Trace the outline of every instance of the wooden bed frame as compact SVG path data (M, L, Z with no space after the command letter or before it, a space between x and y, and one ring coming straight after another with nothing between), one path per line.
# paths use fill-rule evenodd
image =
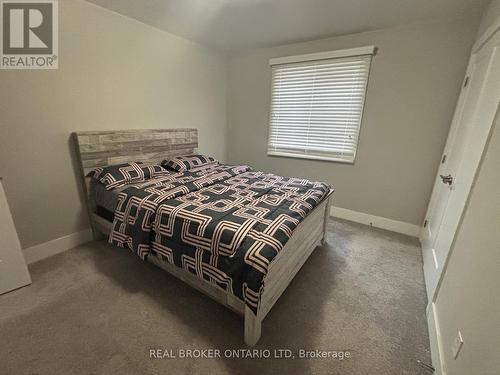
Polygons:
M154 129L148 130L90 131L73 133L80 165L83 184L92 230L96 240L108 237L112 227L112 223L98 215L93 191L91 191L90 179L85 175L92 169L109 165L134 161L159 162L174 156L192 154L198 146L198 135L196 129ZM261 333L261 322L316 247L325 242L327 220L329 216L330 199L332 191L298 226L290 239L270 265L265 280L265 285L257 315L235 296L181 268L177 267L154 256L148 256L148 261L172 274L188 284L239 314L244 316L244 340L247 345L254 346L259 340Z

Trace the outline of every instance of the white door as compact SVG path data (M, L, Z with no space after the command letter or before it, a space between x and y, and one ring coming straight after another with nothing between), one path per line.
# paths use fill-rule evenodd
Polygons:
M26 285L31 284L31 279L27 269L18 238L11 215L4 191L1 177L0 180L0 294L1 294Z
M457 230L474 178L478 166L500 101L500 53L498 49L500 45L500 34L498 31L492 38L472 55L461 95L457 107L441 162L421 235L424 263L424 272L429 303L432 301Z

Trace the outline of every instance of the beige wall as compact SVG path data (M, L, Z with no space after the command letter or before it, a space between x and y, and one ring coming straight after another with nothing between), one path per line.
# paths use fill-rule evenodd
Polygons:
M0 71L0 176L3 176L7 196L21 242L24 248L87 228L88 223L78 190L74 163L70 156L69 136L72 131L79 130L172 127L198 127L200 134L200 150L224 159L226 153L225 64L221 57L198 45L82 1L66 0L59 2L59 48L60 52L59 71Z
M491 26L500 15L500 0L492 0L489 4L485 10L482 18L480 24L478 34L479 37L485 32L487 28Z
M472 374L491 375L498 374L500 370L500 358L498 354L500 335L500 294L497 289L500 282L500 167L500 108L496 121L491 131L491 136L464 214L462 223L456 235L455 243L435 303L436 314L441 336L441 359L448 375L468 375ZM494 0L481 21L479 36L500 16L500 0ZM464 345L458 358L454 360L451 349L458 330L463 333Z
M448 375L468 375L472 374L491 375L500 373L499 341L500 337L500 294L498 290L500 283L500 157L500 117L492 129L492 135L465 213L462 224L457 234L456 240L436 301L436 314L441 333L442 357ZM458 330L463 333L464 345L458 359L454 360L451 349Z
M477 20L451 23L427 24L371 32L249 51L230 58L228 80L228 160L233 163L247 163L257 168L285 175L292 175L327 181L335 187L334 205L353 210L420 225L424 215L462 81L472 43L476 33ZM380 49L373 62L357 157L355 165L274 157L268 157L266 153L270 92L270 77L269 58L290 55L362 46L375 44Z

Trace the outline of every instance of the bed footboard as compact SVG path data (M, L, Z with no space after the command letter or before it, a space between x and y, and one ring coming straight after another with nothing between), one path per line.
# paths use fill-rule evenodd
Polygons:
M265 286L261 298L259 309L256 315L250 308L245 307L245 343L249 346L254 346L259 340L261 333L261 325L262 321L271 309L313 251L319 244L325 244L327 221L329 216L331 191L326 199L313 210L299 225L294 231L292 236L271 264L265 279Z

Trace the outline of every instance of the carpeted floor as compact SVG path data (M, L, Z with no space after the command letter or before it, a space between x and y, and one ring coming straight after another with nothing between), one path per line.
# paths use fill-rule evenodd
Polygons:
M298 349L338 351L350 351L349 359L239 359L224 358L224 349L243 348L243 319L161 270L141 261L129 252L100 243L91 243L44 260L30 266L33 285L0 296L0 374L30 374L243 374L343 374L347 375L426 374L417 364L416 360L430 361L425 309L426 301L423 281L421 251L415 239L345 221L333 220L329 224L328 246L318 247L263 322L262 337L256 349L290 349L298 356ZM222 349L221 359L150 359L149 349L171 350L179 356L178 349L212 349Z

